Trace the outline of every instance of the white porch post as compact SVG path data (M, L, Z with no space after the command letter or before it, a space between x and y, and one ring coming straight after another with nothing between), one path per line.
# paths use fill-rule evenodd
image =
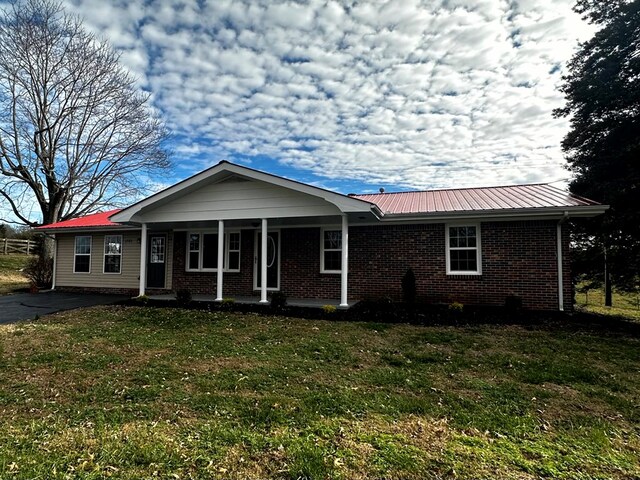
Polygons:
M224 220L218 220L218 245L217 268L217 288L216 301L221 302L223 299L223 278L224 256Z
M341 267L341 292L340 307L348 307L348 236L348 219L346 214L342 216L342 244Z
M261 296L260 303L268 303L267 296L267 230L268 226L267 219L263 218L261 222L261 266L260 264L261 272L261 282L260 286Z
M142 222L141 229L141 235L140 258L140 271L139 292L139 296L145 295L146 275L146 268L147 238L147 224Z

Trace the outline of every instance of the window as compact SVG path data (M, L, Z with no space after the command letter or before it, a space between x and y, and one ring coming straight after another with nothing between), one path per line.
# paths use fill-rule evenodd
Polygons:
M477 275L481 274L480 233L479 225L457 225L453 226L447 226L446 231L447 261L447 274L458 274Z
M166 251L165 244L165 237L161 236L151 236L151 244L150 263L165 263L165 255Z
M240 271L240 232L230 232L227 236L227 251L226 266L227 270L232 271Z
M341 230L328 230L321 229L321 273L340 273L342 264L342 234Z
M103 273L114 273L119 274L121 271L122 243L122 235L105 235L104 240L104 266Z
M74 272L75 273L90 273L91 253L92 236L76 236L75 240Z
M218 233L196 232L192 232L188 234L189 244L186 270L191 271L217 271L218 263ZM240 272L240 232L226 232L224 242L224 271Z

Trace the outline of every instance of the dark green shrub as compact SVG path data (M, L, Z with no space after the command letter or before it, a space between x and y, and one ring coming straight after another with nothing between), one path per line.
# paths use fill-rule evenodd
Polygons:
M35 256L30 260L24 270L25 275L33 286L43 289L51 288L53 277L53 260L39 256Z
M276 310L276 311L284 309L287 303L287 296L282 292L274 292L271 296L271 304L272 309Z
M417 294L416 282L416 278L413 271L410 267L404 275L402 279L402 283L403 301L407 304L412 304L415 302Z
M181 306L186 306L190 304L192 300L192 296L191 292L187 289L179 289L176 293L176 300L178 305Z
M505 309L508 311L513 312L521 310L523 305L522 297L515 295L508 295L505 300Z

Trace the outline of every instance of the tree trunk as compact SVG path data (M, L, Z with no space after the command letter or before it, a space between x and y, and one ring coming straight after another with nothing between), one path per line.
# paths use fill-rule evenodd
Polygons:
M44 235L42 239L41 246L40 254L41 258L52 259L54 254L54 247L55 243L53 238L48 235Z

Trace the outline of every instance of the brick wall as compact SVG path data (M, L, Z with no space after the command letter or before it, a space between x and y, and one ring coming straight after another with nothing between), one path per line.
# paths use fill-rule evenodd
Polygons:
M481 224L482 258L482 276L458 276L446 275L445 252L445 224L397 225L385 225L350 228L349 256L349 299L386 296L399 300L402 295L401 280L408 267L412 268L416 276L419 299L428 303L457 301L466 304L503 305L507 294L520 295L526 309L556 310L558 306L556 246L556 221L521 221L517 222L485 222ZM340 299L340 274L320 274L320 228L315 228L281 229L281 291L293 298ZM193 293L215 294L216 273L185 272L185 255L186 232L175 232L173 289L187 288ZM224 297L258 295L253 289L253 273L254 231L244 230L241 235L241 272L224 274ZM565 310L571 309L572 290L569 257L569 239L568 228L563 228Z

